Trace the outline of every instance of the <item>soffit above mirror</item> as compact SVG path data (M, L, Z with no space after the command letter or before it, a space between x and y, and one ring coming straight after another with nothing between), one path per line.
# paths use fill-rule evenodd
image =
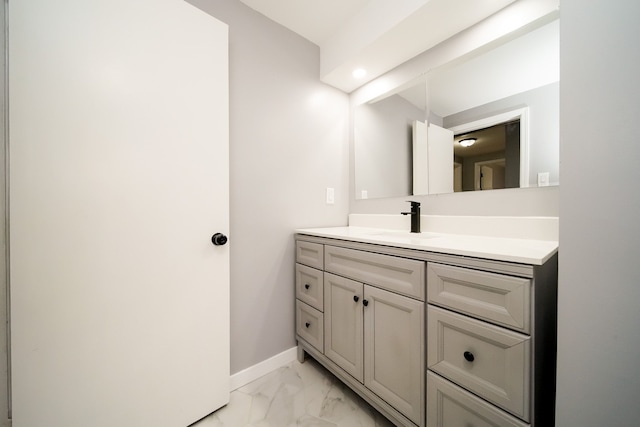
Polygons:
M325 0L318 2L292 2L288 0L240 0L246 5L306 38L319 46L321 59L320 76L322 81L348 93L441 42L488 17L517 0L405 0L401 1L379 0ZM357 68L368 70L366 76L359 79L353 78L352 71Z

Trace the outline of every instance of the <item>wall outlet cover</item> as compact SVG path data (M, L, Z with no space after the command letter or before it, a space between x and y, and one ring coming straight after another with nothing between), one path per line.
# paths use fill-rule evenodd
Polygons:
M542 173L538 173L538 187L544 187L549 186L549 172L540 172Z

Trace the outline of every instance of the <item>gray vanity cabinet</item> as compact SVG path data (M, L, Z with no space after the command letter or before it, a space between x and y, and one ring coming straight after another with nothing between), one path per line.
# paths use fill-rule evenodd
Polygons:
M298 234L296 241L296 335L298 342L298 358L302 363L306 354L312 356L395 424L406 427L550 427L554 426L557 283L557 255L552 255L542 266L432 252Z

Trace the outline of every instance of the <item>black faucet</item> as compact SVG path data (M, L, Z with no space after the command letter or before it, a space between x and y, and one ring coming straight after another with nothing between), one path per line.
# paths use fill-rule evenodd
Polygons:
M411 204L411 212L401 212L402 215L411 215L411 233L420 233L420 203L415 201L409 201Z

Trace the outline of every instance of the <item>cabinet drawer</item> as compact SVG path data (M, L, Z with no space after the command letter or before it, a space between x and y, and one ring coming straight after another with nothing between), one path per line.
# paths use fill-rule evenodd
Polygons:
M427 360L428 368L523 419L529 422L530 380L530 340L527 336L435 307L429 305L427 322L428 354Z
M296 262L315 268L320 269L324 269L324 253L322 244L307 242L298 240L296 243Z
M444 427L463 426L486 427L528 427L529 425L512 416L448 381L428 371L427 376L427 427Z
M323 317L323 313L304 303L296 299L296 334L320 351L323 352L323 345L324 333L323 326L324 322Z
M429 263L427 267L427 294L428 302L442 306L530 334L530 305L531 281L527 279L451 266Z
M325 270L336 274L418 299L424 302L425 288L425 263L420 261L350 249L325 245Z
M321 311L323 311L324 300L323 283L323 273L322 271L299 264L296 264L296 298Z

